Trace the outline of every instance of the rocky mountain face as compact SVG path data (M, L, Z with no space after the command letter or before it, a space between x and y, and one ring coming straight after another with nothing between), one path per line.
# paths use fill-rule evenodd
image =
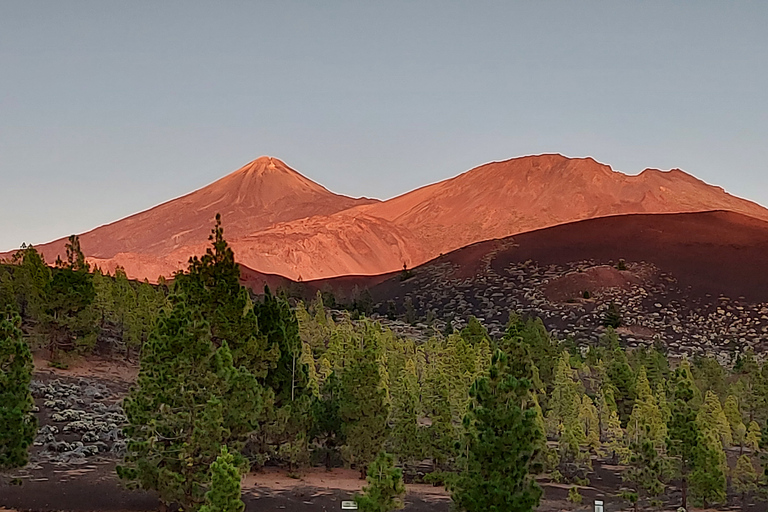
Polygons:
M614 215L642 213L671 213L725 210L768 221L768 210L756 204L730 195L679 170L666 171L646 170L636 176L627 176L589 158L569 158L559 155L539 155L489 163L447 180L433 184L386 201L355 199L336 194L309 180L276 158L262 157L205 188L140 213L81 235L81 246L92 263L109 270L120 264L132 278L152 280L184 268L190 256L204 253L215 213L221 213L226 237L234 249L239 262L256 271L302 281L346 275L376 275L414 267L446 253L474 243L582 220ZM64 253L64 239L38 247L50 263Z

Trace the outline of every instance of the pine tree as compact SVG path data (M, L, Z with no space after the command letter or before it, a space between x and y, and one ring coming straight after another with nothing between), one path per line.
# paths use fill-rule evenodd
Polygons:
M342 430L347 442L342 450L347 461L358 468L363 479L368 466L382 449L387 437L387 420L391 409L379 359L380 347L374 332L369 332L362 341L362 346L356 350L348 367L344 369L341 378L341 402L339 411L342 422Z
M620 348L616 346L611 355L611 359L608 364L606 374L613 389L613 395L617 408L618 414L623 426L627 426L633 407L636 396L635 389L635 375L627 360L626 353Z
M554 384L549 404L551 409L547 415L546 421L549 432L559 436L559 445L561 457L568 461L576 460L580 453L580 447L586 443L586 436L583 423L579 419L579 413L582 404L581 393L579 385L574 379L573 370L570 364L570 355L564 351L558 361L555 373Z
M703 433L708 434L712 434L713 437L721 440L721 446L725 448L733 444L731 428L725 413L717 396L712 390L706 392L705 398L697 416L697 420Z
M22 333L20 329L21 319L17 314L3 314L0 318L0 469L19 467L24 466L28 459L28 451L36 432L37 422L32 413L33 403L29 388L33 366L31 353L27 344L22 338Z
M299 326L297 318L285 298L273 295L267 286L262 301L255 306L260 332L266 336L267 345L277 347L279 355L275 368L268 372L265 383L274 393L274 400L266 409L261 433L263 446L269 446L271 451L288 464L290 472L296 467L307 463L309 459L308 443L312 420L312 399L309 387L309 369L302 355L303 345L299 335Z
M419 420L422 415L418 380L415 363L409 359L405 367L400 373L398 378L391 390L392 401L391 418L390 422L392 426L388 443L391 449L396 451L398 459L406 469L415 467L426 455L426 441L424 434L424 428L420 427Z
M677 464L676 471L682 482L682 508L687 509L688 488L692 472L696 470L699 460L698 453L701 434L696 418L697 414L693 406L696 396L695 386L688 362L685 359L675 371L672 380L672 386L674 401L671 406L671 416L668 428L667 450L670 455L676 458Z
M363 495L356 495L355 500L358 505L358 509L364 512L390 512L402 509L404 505L403 500L406 490L403 482L402 471L394 466L394 457L382 451L370 465L367 472L367 486L363 488Z
M695 451L695 466L690 475L690 492L695 504L706 508L709 504L724 503L726 496L726 472L727 468L725 455L720 437L715 432L703 430L699 443Z
M626 434L621 425L617 412L612 410L609 417L606 428L606 442L605 444L606 450L612 454L614 461L624 463L628 462L630 456L630 452L626 438Z
M490 341L489 333L476 317L470 316L466 325L460 332L461 337L473 345L474 345L484 340Z
M583 430L586 434L585 443L586 447L596 454L600 453L600 429L598 411L592 400L587 396L583 394L581 407L579 413L579 418L583 426Z
M666 471L664 460L659 454L657 449L652 440L650 435L640 436L643 441L632 443L630 448L631 454L629 460L629 465L622 475L624 482L630 483L631 491L622 493L624 497L633 504L633 508L636 512L643 493L652 498L663 494L665 486L662 479Z
M130 358L132 351L136 350L140 351L148 339L150 334L156 327L160 313L167 305L167 298L162 286L154 287L146 281L138 285L136 292L135 303L129 312L125 334L125 343L128 357Z
M498 350L493 357L488 376L480 377L471 387L472 406L464 421L468 439L468 455L465 469L456 480L452 496L455 504L462 510L469 512L527 512L538 506L542 491L530 476L531 466L542 435L536 425L535 410L521 405L527 402L531 386L529 381L517 379L509 374L506 355Z
M733 470L731 476L733 488L742 498L742 507L746 506L746 498L748 494L757 491L758 476L751 459L748 455L744 454L738 458L736 466Z
M451 385L452 376L448 375L444 366L437 363L435 351L438 341L434 339L428 341L425 345L425 351L424 358L430 357L430 365L425 364L422 390L424 415L431 421L424 434L424 440L426 447L426 455L433 460L433 469L437 470L438 467L446 463L456 451L456 441L460 438L456 426L455 416L458 412L467 410L463 404L459 405L452 400Z
M756 453L759 448L761 440L761 431L759 426L757 422L751 421L748 427L746 436L745 437L745 446Z
M241 472L235 462L235 457L229 453L227 447L223 446L219 455L211 466L211 482L209 490L205 495L205 504L200 508L200 512L244 512L245 506L241 498Z
M46 264L43 257L32 245L23 247L13 256L12 261L15 266L12 276L13 286L12 290L15 296L19 311L23 320L28 319L38 321L42 319L46 288L51 278L51 270Z
M627 427L627 434L631 442L641 444L643 439L648 439L657 448L663 445L667 436L667 427L655 397L652 393L646 375L645 367L641 367L637 373L636 384L636 400Z
M118 475L144 489L157 491L163 504L179 503L186 509L195 510L203 500L203 488L209 477L209 469L224 444L242 445L247 434L255 429L262 402L262 391L254 376L243 368L234 369L232 356L226 341L217 350L211 342L210 325L177 298L171 312L162 314L157 330L150 337L142 355L140 372L136 385L123 403L128 423L124 430L129 442L124 466L118 468Z
M93 276L89 273L89 267L81 250L78 237L73 234L66 245L67 260L59 264L53 271L51 280L47 283L44 293L44 303L43 321L51 359L55 359L60 350L72 350L76 348L92 349L96 339L98 318L97 313L91 306L95 299L96 294L93 282Z
M605 312L603 316L602 322L605 327L610 327L616 329L622 325L622 319L620 311L617 305L613 302L611 302L608 308Z
M323 450L326 469L330 470L333 456L340 446L344 444L344 439L340 414L341 394L341 382L332 370L322 384L319 395L312 404L313 421L310 436Z
M128 423L124 430L129 442L124 466L117 467L119 476L142 488L157 491L163 504L178 503L185 509L194 510L202 504L204 486L209 480L210 468L224 444L235 450L243 446L248 435L257 428L266 393L251 370L263 371L270 366L270 352L249 350L264 346L255 342L259 337L258 331L243 331L247 327L257 328L249 297L232 285L233 256L221 237L220 224L211 237L215 245L201 260L191 259L188 273L177 274L174 294L169 298L170 308L161 312L157 326L144 347L137 383L123 403ZM241 365L236 367L229 340L239 347ZM267 361L255 361L260 356Z
M240 270L234 258L234 254L224 238L220 215L216 214L216 223L209 238L211 245L202 257L190 258L187 272L176 274L174 281L175 296L170 298L183 297L187 306L200 313L209 323L213 345L220 346L225 340L230 347L236 367L244 366L263 382L269 371L275 367L281 351L276 343L268 343L267 337L260 332L258 320L249 293L239 282Z
M738 446L743 448L746 436L747 428L744 424L743 418L737 398L733 395L729 395L726 400L723 406L723 412L730 426L733 438L733 442Z

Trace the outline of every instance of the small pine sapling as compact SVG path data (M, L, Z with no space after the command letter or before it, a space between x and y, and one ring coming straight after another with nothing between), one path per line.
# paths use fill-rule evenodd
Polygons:
M368 484L363 490L364 494L354 497L359 509L363 512L390 512L404 508L403 498L406 490L403 482L402 471L394 466L394 456L382 451L368 468L367 477Z
M223 446L220 454L211 466L211 483L208 491L205 495L205 503L198 512L243 512L245 505L241 498L241 472L235 461L235 457L228 451L227 446Z

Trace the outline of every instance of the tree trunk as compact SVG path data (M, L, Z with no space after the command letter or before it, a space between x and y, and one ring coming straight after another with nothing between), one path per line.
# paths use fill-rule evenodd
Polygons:
M681 487L682 491L682 508L686 510L687 510L687 504L688 484L687 479L688 478L684 477L682 479L682 483Z

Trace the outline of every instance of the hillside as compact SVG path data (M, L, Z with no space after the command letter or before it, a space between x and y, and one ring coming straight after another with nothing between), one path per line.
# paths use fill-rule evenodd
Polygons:
M161 274L168 276L184 266L189 257L205 246L216 214L221 213L227 237L232 240L258 232L278 223L320 215L327 215L359 205L377 202L370 199L356 199L333 193L303 176L276 158L260 157L227 176L203 188L150 209L80 235L81 246L91 262L112 270L116 264L125 267L131 277L155 279ZM37 246L49 263L64 253L65 238Z
M498 332L503 328L511 311L540 318L559 337L573 336L576 341L594 341L600 330L603 315L612 301L621 309L625 324L620 333L629 347L659 339L674 352L689 355L726 347L742 349L749 345L761 352L768 350L768 275L762 271L768 252L768 222L731 212L717 211L699 213L623 215L593 219L538 230L498 240L480 242L452 252L413 269L413 277L402 281L401 275L331 279L306 283L308 295L319 289L333 292L341 302L351 302L367 289L375 311L382 315L390 313L391 304L402 319L408 314L405 304L412 303L414 315L424 321L430 318L442 323L453 318L459 327L472 314ZM617 269L620 259L625 259L626 270Z
M203 253L215 213L222 213L225 234L241 264L265 274L276 274L299 281L346 275L377 275L419 265L442 254L479 242L586 219L637 213L674 213L725 210L768 221L768 210L754 203L728 194L723 189L707 184L679 170L663 171L648 169L636 176L628 176L590 158L569 158L559 155L538 155L488 163L457 176L385 201L355 199L335 194L308 179L275 158L262 157L209 186L146 211L80 235L82 248L92 263L109 270L120 264L130 277L155 279L184 268L190 255ZM64 239L39 246L49 263L64 253Z
M499 238L578 220L630 213L672 213L717 210L729 210L768 221L768 210L752 202L727 194L722 188L709 185L680 170L663 171L648 169L635 176L626 175L590 158L568 158L558 154L521 157L482 165L451 179L427 186L387 201L357 208L371 215L386 219L409 229L424 242L423 250L433 257L484 239Z

